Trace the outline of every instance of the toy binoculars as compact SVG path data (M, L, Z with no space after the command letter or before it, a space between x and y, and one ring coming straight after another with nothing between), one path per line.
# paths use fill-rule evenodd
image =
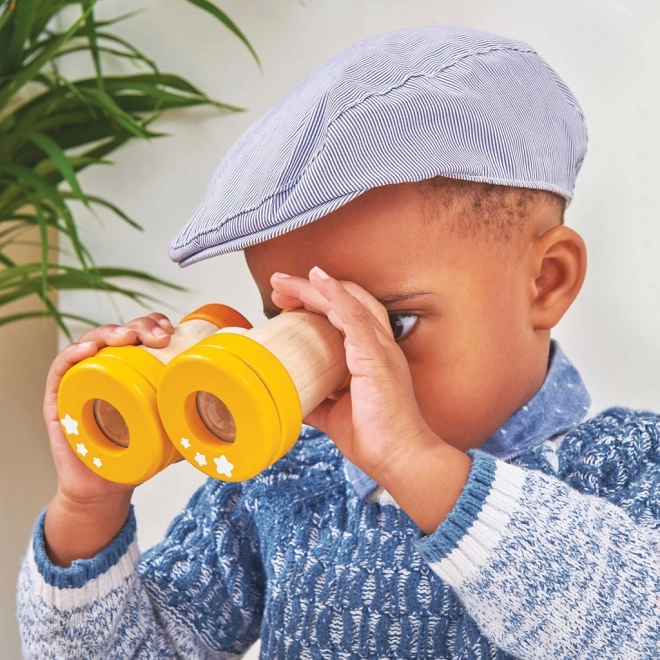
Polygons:
M258 474L289 451L299 436L303 418L330 394L348 385L350 377L347 368L342 334L324 316L301 309L292 309L254 328L240 313L225 305L209 303L183 318L170 338L169 345L161 349L139 346L107 347L66 371L58 390L58 410L67 440L80 459L92 470L110 481L138 485L182 457L207 475L226 481L243 481Z

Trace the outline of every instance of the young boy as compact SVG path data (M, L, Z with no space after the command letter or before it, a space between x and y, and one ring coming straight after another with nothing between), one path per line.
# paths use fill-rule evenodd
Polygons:
M344 334L351 384L311 412L296 447L272 467L244 484L208 480L172 524L163 543L139 556L130 488L108 483L85 468L66 443L56 409L57 386L66 369L106 345L167 345L173 327L162 313L92 331L59 353L49 373L44 409L59 477L59 490L37 524L19 583L19 618L27 658L237 658L260 636L262 658L651 658L660 656L660 417L614 408L584 422L590 400L579 375L549 334L579 293L586 270L585 243L562 222L586 148L586 133L579 105L562 81L526 44L467 29L435 27L395 31L357 44L329 61L248 130L223 160L198 211L173 244L171 256L183 265L243 247L268 316L299 305L324 315Z

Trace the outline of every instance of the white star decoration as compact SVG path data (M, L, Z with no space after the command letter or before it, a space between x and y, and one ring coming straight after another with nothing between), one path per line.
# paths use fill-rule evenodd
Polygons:
M206 457L206 456L198 452L197 452L194 458L194 459L198 464L200 467L203 466L207 464Z
M73 434L78 435L78 421L72 419L68 413L67 413L64 418L60 420L62 424L65 428L66 433L69 435Z
M88 452L87 447L82 443L79 444L76 444L76 451L83 456L85 456Z
M190 441L186 438L182 437L180 443L185 449L190 448Z
M229 477L233 476L232 475L232 471L235 466L229 462L224 455L223 455L218 458L213 459L216 465L217 470L218 474L223 474Z
M100 468L102 465L101 459L97 457L95 457L92 462L98 468Z

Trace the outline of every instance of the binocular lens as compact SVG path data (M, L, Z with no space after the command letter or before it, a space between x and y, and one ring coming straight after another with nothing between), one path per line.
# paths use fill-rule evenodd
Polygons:
M208 392L202 391L198 391L196 397L196 405L199 416L206 427L215 437L227 442L234 442L236 437L236 428L233 416L225 404L216 396Z
M112 442L122 447L128 447L130 440L129 430L125 421L121 414L116 408L106 401L101 399L94 399L93 410L95 420L99 428L106 437Z

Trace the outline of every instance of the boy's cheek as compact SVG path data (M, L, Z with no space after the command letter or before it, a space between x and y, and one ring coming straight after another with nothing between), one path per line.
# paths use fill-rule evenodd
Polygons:
M483 427L487 408L492 415L493 401L489 395L490 387L483 382L484 368L476 351L469 354L463 353L459 345L454 352L449 344L436 341L427 346L417 346L413 356L407 356L415 398L425 422L437 436L455 446L471 440L485 432Z

